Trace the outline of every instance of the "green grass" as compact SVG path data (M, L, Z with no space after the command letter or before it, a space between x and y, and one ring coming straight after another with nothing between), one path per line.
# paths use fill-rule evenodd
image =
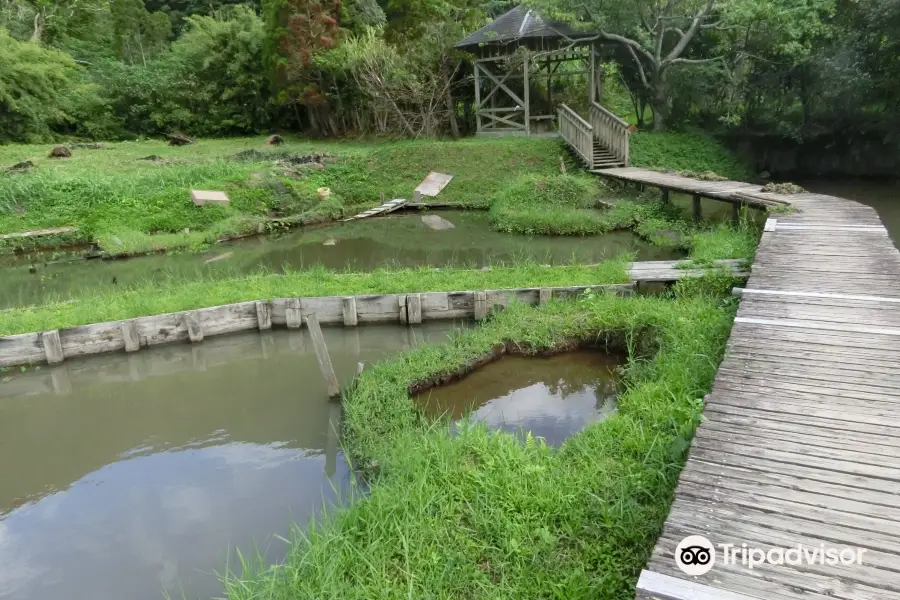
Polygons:
M707 134L699 133L669 132L656 133L640 131L630 135L630 156L631 166L698 173L712 173L732 180L747 181L752 175L749 168L719 142Z
M609 295L589 296L577 302L554 302L542 310L513 305L483 327L457 335L448 344L416 348L366 371L345 403L344 443L355 460L376 478L370 493L310 528L297 528L284 563L268 568L249 559L242 574L226 578L229 600L267 600L349 598L632 598L636 579L660 533L680 469L729 331L735 303L719 296L728 282L722 278L682 285L680 298L620 298ZM433 423L406 393L408 384L454 370L498 344L515 341L532 350L550 349L575 339L628 347L627 388L618 398L619 413L576 434L556 452L535 438L524 441L474 425L451 437L445 422Z
M2 313L0 321L0 336L68 327L268 298L286 297L401 293L406 292L451 291L548 286L585 285L629 282L625 267L627 256L593 266L577 265L551 267L529 264L487 270L435 269L429 267L396 270L382 269L366 273L338 273L321 268L272 274L261 273L243 277L182 280L182 279L138 285L133 288L82 296L70 301L50 302L43 305L11 309Z
M172 247L194 249L218 238L255 231L259 223L271 215L309 221L341 217L361 207L378 204L382 196L411 198L413 190L431 169L454 175L454 179L441 195L441 201L466 206L486 206L488 198L524 173L551 173L558 170L559 145L555 140L489 139L377 143L289 141L277 149L265 148L263 138L241 138L224 140L201 140L190 146L174 148L158 141L112 143L99 150L74 150L72 159L46 159L50 146L0 146L0 167L31 159L38 167L27 173L0 174L0 234L66 225L79 228L78 242L98 240L110 253L129 253ZM331 153L335 159L322 170L275 163L286 155L305 155L313 153ZM189 189L225 190L231 200L230 206L194 207L189 198ZM328 186L333 194L327 202L320 202L315 190ZM164 162L138 160L149 155L158 155ZM248 150L257 150L247 159L234 156ZM122 244L111 243L117 237Z

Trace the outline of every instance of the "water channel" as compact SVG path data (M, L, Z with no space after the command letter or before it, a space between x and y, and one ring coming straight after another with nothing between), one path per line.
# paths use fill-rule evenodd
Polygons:
M427 214L439 216L455 226L449 229L431 230L422 220L423 213L413 212L321 228L301 229L279 236L261 236L216 246L206 254L188 253L160 254L124 260L71 260L71 256L34 255L16 258L0 257L0 280L0 309L45 302L52 299L65 299L94 290L133 285L149 279L193 278L217 274L245 274L262 270L279 271L286 267L294 269L322 265L329 269L366 271L389 265L402 267L435 266L481 267L530 260L545 264L594 263L628 252L635 252L638 260L664 260L682 257L681 253L661 249L643 241L630 231L618 231L591 237L563 237L514 235L497 232L490 227L487 213L479 211L447 211Z
M278 331L212 338L194 346L186 344L68 361L59 367L0 374L0 448L0 594L2 600L97 599L161 600L164 593L193 600L222 594L215 572L224 570L236 547L247 553L259 548L269 562L280 559L284 545L272 536L287 534L290 522L304 523L326 503L334 502L348 487L351 477L343 460L335 427L341 418L339 404L330 402L306 331ZM358 361L370 363L413 345L444 341L453 323L430 323L419 327L369 326L354 329L328 328L324 330L336 371L345 384L353 375Z

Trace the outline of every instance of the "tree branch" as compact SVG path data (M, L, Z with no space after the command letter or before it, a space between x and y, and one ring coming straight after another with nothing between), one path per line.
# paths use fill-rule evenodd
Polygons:
M719 61L724 61L725 57L723 56L717 56L717 57L705 59L689 59L679 58L673 59L666 64L670 65L675 64L706 64Z
M714 8L715 0L708 0L706 8L700 11L694 18L691 25L673 49L667 56L663 63L670 63L681 55L699 29L708 12Z
M606 32L601 29L599 36L603 39L619 43L629 48L632 53L636 51L642 54L653 63L656 63L654 56L642 46L639 42L623 36Z
M651 87L647 80L645 72L643 66L634 50L631 46L627 46L627 48L638 68L639 75L642 83L648 90L652 88Z

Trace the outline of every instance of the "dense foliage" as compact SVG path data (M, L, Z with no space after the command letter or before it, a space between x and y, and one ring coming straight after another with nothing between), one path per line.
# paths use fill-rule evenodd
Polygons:
M408 137L458 135L471 130L474 93L466 55L453 49L456 41L516 4L507 0L267 0L236 3L230 0L0 0L0 141L37 141L63 136L110 137L157 135L179 129L191 135L228 135L264 132L273 129L303 131L321 135L376 133ZM895 141L899 92L900 0L704 0L631 2L626 0L529 0L536 8L596 33L605 57L606 93L603 102L638 123L658 130L695 125L710 131L763 134L795 140L864 133L883 142ZM554 90L555 101L584 93L585 81L573 76L569 90ZM532 98L548 96L541 79L533 78Z

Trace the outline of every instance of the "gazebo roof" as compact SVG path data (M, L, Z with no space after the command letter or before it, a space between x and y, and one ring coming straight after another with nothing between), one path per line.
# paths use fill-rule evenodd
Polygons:
M527 8L523 5L518 5L486 26L478 30L456 44L456 48L464 48L487 43L508 43L526 38L575 39L594 36L594 34L581 31L577 31L565 23L546 19L536 10Z

